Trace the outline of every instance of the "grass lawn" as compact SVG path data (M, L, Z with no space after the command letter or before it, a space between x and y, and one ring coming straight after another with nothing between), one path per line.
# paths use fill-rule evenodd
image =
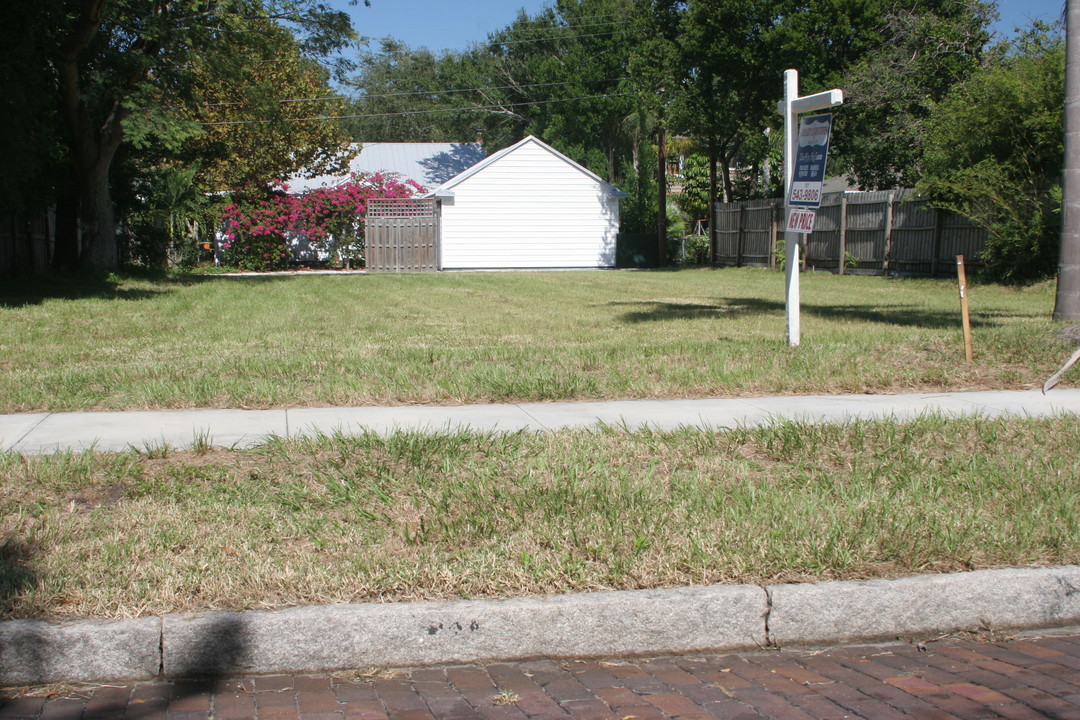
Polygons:
M488 402L1038 387L1068 356L1072 348L1059 342L1050 316L1054 299L1052 284L1019 289L977 285L970 290L976 361L964 364L957 289L950 281L808 274L803 277L803 343L796 349L786 347L783 274L761 270L729 269L640 272L497 273L144 279L120 278L74 286L51 279L8 283L0 293L0 412L202 407L263 407Z
M336 437L271 442L255 451L0 456L0 617L124 617L185 610L264 608L311 603L516 595L732 582L768 582L877 577L979 568L1080 562L1080 425L1073 417L1044 420L949 420L929 417L912 423L870 422L821 427L786 423L769 428L737 431L493 433Z
M1080 424L1074 419L949 420L930 417L913 423L871 422L819 427L788 423L755 430L650 432L458 433L273 440L251 451L200 448L25 456L0 453L0 617L125 617L186 610L264 608L307 603L514 595L711 583L878 577L989 567L1080 562ZM976 362L965 365L954 282L808 275L803 278L803 345L786 347L782 275L753 269L671 272L496 273L87 281L76 285L40 278L0 290L0 412L96 409L437 403L1036 387L1072 353L1050 320L1053 286L971 288Z

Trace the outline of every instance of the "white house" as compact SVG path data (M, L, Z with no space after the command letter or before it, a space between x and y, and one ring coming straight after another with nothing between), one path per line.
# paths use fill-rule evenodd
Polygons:
M619 217L619 202L626 194L531 135L485 159L442 184L428 195L440 204L439 266L443 269L548 268L583 268L614 267Z

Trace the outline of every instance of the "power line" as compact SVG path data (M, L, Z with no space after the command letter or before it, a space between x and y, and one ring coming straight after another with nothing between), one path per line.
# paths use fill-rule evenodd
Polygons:
M617 93L612 94L537 101L527 101L512 103L439 109L344 115L281 119L282 122L301 122L401 116L429 114L448 112L459 112L500 109L587 100L612 98L629 96L633 93ZM272 120L245 120L237 121L202 122L197 124L204 126L243 125L252 124L270 124Z
M598 37L608 36L616 34L619 31L610 31L601 33L576 35L556 36L515 40L508 40L504 41L494 40L481 41L478 45L513 45L532 42L554 41L572 39Z
M631 25L632 21L622 20L620 21L609 21L597 23L589 23L579 24L569 23L540 26L533 28L523 27L520 29L527 30L547 31L552 30L578 30L582 28L618 26L623 25ZM509 30L509 27L501 31L495 32L505 32ZM591 20L597 18L588 18Z
M478 92L493 90L509 90L529 88L548 87L606 82L614 83L628 79L626 78L609 79L604 78L595 80L585 80L517 85L497 86L473 88L458 88L439 90L366 94L354 96L333 96L309 98L280 99L272 102L283 104L290 103L326 101L358 101L370 99L413 96L433 95ZM197 106L204 107L243 106L253 104L245 101L233 101L231 102L205 103Z
M518 44L556 40L599 37L615 34L618 30L613 30L609 32L590 34L564 35L552 35L511 40L482 40L474 41L474 46ZM605 27L633 25L633 21L610 21L601 23L554 25L535 29L542 31L576 30L588 27ZM277 59L269 59L253 60L254 63L264 63L287 62L299 59L311 60L317 62L319 60L303 55ZM589 20L604 17L622 17L617 14L595 16ZM496 32L505 32L508 28Z

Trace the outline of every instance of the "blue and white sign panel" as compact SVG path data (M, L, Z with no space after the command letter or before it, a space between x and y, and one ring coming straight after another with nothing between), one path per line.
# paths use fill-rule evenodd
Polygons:
M832 114L820 114L801 118L800 123L796 156L789 200L789 205L801 208L815 208L820 207L830 135Z

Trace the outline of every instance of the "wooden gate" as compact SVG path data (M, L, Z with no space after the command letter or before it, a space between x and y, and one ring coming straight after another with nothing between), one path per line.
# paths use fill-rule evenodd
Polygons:
M366 219L366 232L367 248L366 266L369 272L430 272L438 270L438 242L439 232L436 202L434 198L384 198L369 200Z

